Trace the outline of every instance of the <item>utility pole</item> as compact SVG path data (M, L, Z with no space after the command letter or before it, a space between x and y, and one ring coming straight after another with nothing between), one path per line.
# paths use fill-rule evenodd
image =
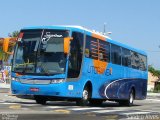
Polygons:
M111 35L113 33L111 32L107 32L106 29L106 23L104 23L103 34L104 35Z
M103 34L106 35L106 23L104 23L104 25Z

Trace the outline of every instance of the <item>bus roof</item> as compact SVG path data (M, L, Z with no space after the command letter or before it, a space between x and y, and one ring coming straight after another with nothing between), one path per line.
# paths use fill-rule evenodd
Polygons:
M145 51L132 47L129 46L122 43L118 42L103 34L104 33L97 32L94 30L90 30L81 26L67 25L56 25L52 26L35 26L29 27L25 27L21 30L28 29L57 29L62 30L66 29L64 30L69 30L78 31L84 33L84 32L88 35L96 34L98 35L106 38L106 41L111 42L109 43L115 44L117 45L125 48L139 53L144 55L148 55L147 54Z

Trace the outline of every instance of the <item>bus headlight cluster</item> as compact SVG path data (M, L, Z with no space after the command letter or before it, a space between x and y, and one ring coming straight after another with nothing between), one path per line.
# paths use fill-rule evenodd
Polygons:
M11 80L15 81L20 82L20 79L18 78L14 78L14 76Z
M51 83L55 83L54 84L58 83L62 83L66 80L64 79L53 79L55 80L51 80Z

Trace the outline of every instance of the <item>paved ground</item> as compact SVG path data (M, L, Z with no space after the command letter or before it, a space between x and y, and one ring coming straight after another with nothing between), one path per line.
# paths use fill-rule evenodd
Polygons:
M1 115L0 118L5 118L6 116L13 115L14 117L18 116L19 120L23 120L21 119L28 120L32 120L36 119L40 120L43 118L50 120L48 119L56 118L57 120L61 119L65 119L65 120L74 118L78 120L79 119L81 118L89 120L91 119L93 120L97 118L100 119L130 119L134 117L152 117L158 119L160 119L160 96L151 95L145 100L139 101L135 101L135 105L131 107L120 107L117 103L113 102L106 102L102 105L97 107L93 107L89 106L84 107L76 106L75 102L70 102L60 101L54 102L54 101L46 103L48 104L46 105L42 105L36 104L34 100L29 100L17 98L14 96L10 96L10 94L8 93L0 93L0 111ZM136 116L138 115L143 115L141 116ZM5 120L7 119L2 119Z
M6 84L1 82L1 79L0 81L0 93L8 93L10 90L10 84Z

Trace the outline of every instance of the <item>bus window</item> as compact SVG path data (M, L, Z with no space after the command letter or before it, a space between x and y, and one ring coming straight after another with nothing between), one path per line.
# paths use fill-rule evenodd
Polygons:
M110 60L110 44L105 41L103 41L99 40L99 60L104 61L105 61L109 62Z
M140 61L140 70L145 71L146 71L147 67L147 60L146 56L142 55L139 55Z
M86 57L98 60L98 40L95 38L88 36L86 38L86 42L85 55Z
M114 65L115 64L121 65L121 48L119 46L111 44L111 61Z
M131 56L130 50L123 48L122 49L122 65L125 66L130 67L131 63L130 55Z
M69 61L68 76L68 78L77 78L79 76L81 67L82 60L83 48L83 41L84 35L81 33L73 32L72 34L73 40L71 42L70 52Z
M140 61L138 53L131 51L131 64L132 68L137 69L139 69L140 63L139 59Z

